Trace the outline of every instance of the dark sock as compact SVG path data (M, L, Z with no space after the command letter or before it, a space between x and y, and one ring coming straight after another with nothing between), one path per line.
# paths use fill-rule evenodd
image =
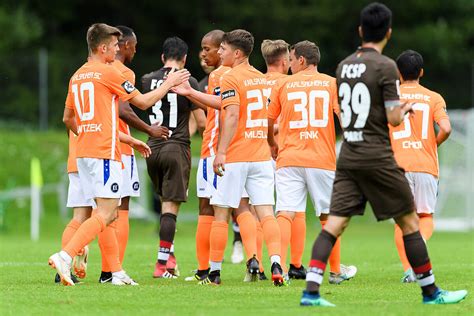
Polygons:
M419 231L417 232L403 236L403 239L405 247L405 251L409 262L413 269L417 279L418 283L421 287L423 296L431 296L439 290L435 284L435 280L430 261L426 245Z
M329 233L323 229L317 238L314 244L313 244L311 261L310 261L306 279L307 285L307 292L314 295L319 293L319 288L321 283L322 283L324 271L329 257L337 238Z
M242 239L240 234L240 230L238 226L237 222L233 221L233 226L232 224L234 234L234 238L233 243L237 242L238 241L242 242Z
M161 215L160 226L160 246L158 256L158 262L161 264L166 264L170 254L171 247L173 242L176 229L176 215L169 213L165 213Z

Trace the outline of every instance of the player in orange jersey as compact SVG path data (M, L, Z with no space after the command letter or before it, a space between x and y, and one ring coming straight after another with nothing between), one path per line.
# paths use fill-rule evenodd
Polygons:
M335 129L333 113L338 115L340 110L337 99L337 88L335 78L318 72L317 67L320 61L320 52L318 46L309 41L303 41L292 46L290 54L290 62L293 75L281 80L277 87L273 89L268 110L268 142L272 150L272 155L277 161L276 181L278 222L282 233L282 258L286 258L285 254L292 235L292 222L295 218L296 213L305 212L307 192L310 194L314 207L323 227L326 223L329 211L330 198L336 169ZM357 270L354 266L347 267L340 265L340 247L336 246L330 258L331 272L329 279L330 283L340 283L351 278L356 274ZM279 118L280 139L278 144L274 141L273 132L273 123ZM302 278L302 273L296 269L292 277ZM301 265L300 270L304 270Z
M114 66L110 65L114 60L118 49L118 40L122 33L118 29L102 23L97 23L88 28L87 41L90 55L88 61L75 72L70 81L66 105L69 113L73 109L76 122L67 127L78 135L76 152L78 171L85 198L93 200L97 206L97 213L84 222L61 251L52 255L49 259L49 264L57 270L64 285L75 285L70 277L72 258L110 224L115 219L120 199L120 189L122 181L121 155L119 141L128 141L146 156L150 153L150 148L141 142L130 141L131 137L118 132L118 98L131 102L142 109L146 109L162 98L165 93L172 87L189 79L189 73L185 70L174 72L159 89L146 94L141 94ZM112 283L117 285L134 284L133 280L123 271L119 261L113 273Z
M210 255L211 265L208 279L209 283L219 284L222 261L227 240L227 233L229 210L238 207L245 188L262 224L272 266L272 278L276 286L284 284L280 262L280 237L279 228L273 213L273 173L270 152L266 143L266 108L264 100L263 91L266 87L266 77L250 65L248 59L253 48L254 38L250 33L244 30L235 30L225 34L218 52L221 58L222 65L233 68L221 77L221 91L222 109L221 114L223 125L213 165L214 172L221 176L217 180L217 191L211 198L210 202L213 206L215 219L211 228ZM247 263L247 272L256 279L259 270L255 244L254 257L249 259Z
M437 149L450 135L451 127L444 99L439 94L420 85L419 81L423 74L423 57L418 53L408 49L400 55L396 60L401 79L400 92L402 100L413 103L414 115L405 117L403 123L396 127L390 126L391 143L396 161L404 170L414 197L417 214L419 218L420 233L425 241L429 240L433 232L433 218L437 197L439 173ZM405 253L405 248L400 227L395 224L395 240L399 256L404 270L403 283L415 282L416 278ZM438 125L439 129L438 133L435 132L434 124Z
M273 40L265 39L261 45L261 52L266 64L267 70L265 74L267 81L267 88L263 89L263 94L266 100L269 100L271 93L273 87L277 84L278 80L286 77L289 69L289 44L282 40ZM262 258L263 248L263 230L253 207L251 206L252 212L256 218L257 222L257 252L258 258ZM260 278L266 279L264 272L263 260L260 260ZM275 138L278 133L278 124L276 121L274 128ZM276 164L274 160L272 160L274 170L276 170ZM285 258L286 253L281 256ZM297 232L301 234L301 230ZM304 234L303 236L303 244L304 242Z

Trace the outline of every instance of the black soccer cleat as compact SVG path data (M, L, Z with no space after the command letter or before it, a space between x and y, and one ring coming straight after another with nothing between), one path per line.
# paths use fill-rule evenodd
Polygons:
M74 284L78 284L81 283L75 275L71 273L71 278L74 283ZM61 283L61 279L58 273L56 273L54 282L57 284Z
M102 284L107 283L113 282L112 281L112 273L110 272L106 272L102 271L98 282Z
M276 262L274 262L271 267L272 275L272 280L274 285L277 286L281 286L285 285L285 281L283 275L283 271L280 264Z
M290 267L288 273L288 277L291 279L306 279L306 270L302 264L301 267L297 268L292 264L290 264Z
M268 280L268 279L264 272L263 271L259 273L259 280L262 281Z
M248 278L251 283L259 280L259 272L260 274L259 267L259 263L255 255L250 259L248 260L246 265L247 267L247 274L245 280L246 282Z
M210 274L204 279L198 282L199 285L213 285L217 286L221 284L220 271L218 270L208 273Z

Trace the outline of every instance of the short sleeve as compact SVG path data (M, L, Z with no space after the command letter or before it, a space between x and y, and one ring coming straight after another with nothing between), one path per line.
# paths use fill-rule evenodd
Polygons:
M198 80L193 77L192 76L189 80L190 86L195 90L200 90ZM193 103L190 103L191 107L192 112L193 111L199 108L198 106Z
M449 119L449 117L447 113L445 100L443 99L441 95L437 94L435 99L434 106L433 118L435 122L439 122L444 119Z
M221 92L222 108L224 108L230 105L240 105L240 96L238 88L238 83L234 76L226 74L221 77L220 87Z
M393 60L389 60L389 61L381 65L380 74L381 77L379 83L382 88L382 94L384 102L384 107L392 107L400 105L399 98L399 78L397 68L395 63Z
M270 97L268 101L269 102L268 107L268 118L271 119L276 120L279 116L281 112L281 108L280 97L281 91L284 84L280 81L272 90Z
M74 99L74 93L73 95L71 87L71 83L70 81L68 92L65 103L65 107L69 109L73 110L75 106Z
M140 93L130 81L122 74L112 66L109 71L103 74L107 77L103 80L112 91L115 94L123 101L127 101L136 96Z

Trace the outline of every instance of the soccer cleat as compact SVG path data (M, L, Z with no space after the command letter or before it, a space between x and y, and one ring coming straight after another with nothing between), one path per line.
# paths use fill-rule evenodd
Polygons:
M329 283L332 284L340 284L345 281L352 279L356 274L358 269L354 266L346 266L342 264L340 264L340 268L341 272L340 273L336 273L330 272L329 279Z
M246 264L247 268L246 275L244 279L244 282L255 282L259 280L259 263L255 255L250 259L248 260Z
M423 296L423 303L426 304L453 304L458 303L464 299L467 295L469 293L465 290L453 291L446 291L439 289L438 290L434 295L430 296Z
M175 256L170 254L169 258L167 261L166 268L169 273L174 275L178 277L180 276L180 274L176 258Z
M59 254L60 253L56 253L49 257L48 263L52 268L56 269L56 270L59 275L61 283L66 286L73 286L75 285L72 279L71 278L71 265L66 262Z
M209 274L209 269L205 270L197 270L193 276L186 277L185 280L186 281L201 281L207 278Z
M112 282L112 272L106 272L102 271L100 276L99 279L99 283L104 284L104 283L108 283Z
M403 283L412 283L416 282L416 278L414 273L412 269L411 268L404 272L403 278L402 276L401 281Z
M288 271L288 275L290 279L306 279L306 270L302 264L299 268L297 268L292 264L290 264L290 267Z
M86 276L87 269L87 265L89 249L87 245L74 257L73 262L73 264L72 264L74 272L79 278L84 279Z
M112 278L111 283L118 286L127 285L135 286L140 285L136 282L126 274L126 272L122 270L121 272L115 273L112 274Z
M233 264L237 264L241 263L244 259L243 249L243 245L241 241L235 241L233 245L233 249L231 257L231 261Z
M259 280L262 281L268 280L267 276L265 275L264 271L261 271L259 274Z
M154 278L158 278L175 279L177 278L177 276L169 272L164 264L159 264L161 263L157 262L156 261L155 268L153 275Z
M334 307L337 306L333 304L324 299L318 294L312 294L306 291L303 291L303 294L300 301L300 305L303 306L315 306L330 307Z
M286 285L283 275L283 271L280 264L276 262L274 262L271 267L272 275L272 280L274 285L277 286L281 286Z
M205 279L204 279L198 282L199 285L213 285L217 286L221 284L220 271L214 271L210 273L209 274Z
M82 283L77 279L77 277L71 273L71 277L70 275L72 281L76 284ZM56 273L54 282L57 284L61 283L61 279L58 273Z

